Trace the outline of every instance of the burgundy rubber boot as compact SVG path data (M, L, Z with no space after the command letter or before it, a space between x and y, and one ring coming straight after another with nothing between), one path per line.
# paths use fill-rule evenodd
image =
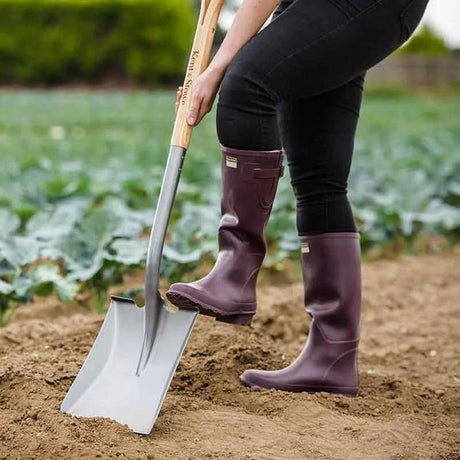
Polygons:
M240 377L245 385L295 392L305 391L310 392L327 392L355 396L358 390L357 351L359 336L361 305L361 281L359 233L326 233L312 236L301 237L301 254L305 292L305 301L306 309L312 320L306 345L296 360L288 367L278 371L247 370Z
M282 150L264 151L241 150L222 146L222 162L223 194L221 202L222 217L220 223L218 234L219 254L212 270L206 277L194 282L173 284L165 295L174 305L184 308L197 308L201 314L214 317L219 321L236 324L250 325L256 310L256 284L259 271L266 252L266 242L264 236L264 230L270 215L279 179L283 172L282 159Z

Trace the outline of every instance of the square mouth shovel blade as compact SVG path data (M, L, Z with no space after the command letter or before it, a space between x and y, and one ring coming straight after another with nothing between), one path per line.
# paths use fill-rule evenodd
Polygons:
M150 354L142 370L138 368L140 352L143 348L144 332L146 319L145 307L139 308L132 299L112 296L110 306L101 329L87 358L61 405L61 410L74 416L89 417L107 417L127 426L137 433L149 434L157 417L182 354L192 330L197 316L197 310L185 310L171 311L160 297L161 302L157 302L157 325Z
M75 416L90 417L108 417L120 423L128 425L134 432L145 434L150 432L157 417L173 376L198 314L197 310L180 309L176 312L169 309L158 290L160 278L160 267L166 231L186 151L183 147L172 146L170 150L148 246L145 280L145 307L139 308L133 300L124 297L112 296L111 303L100 331L88 356L62 404L61 410Z

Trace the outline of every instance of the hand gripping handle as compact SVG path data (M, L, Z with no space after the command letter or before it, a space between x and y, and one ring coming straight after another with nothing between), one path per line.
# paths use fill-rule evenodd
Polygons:
M171 145L181 147L187 149L189 145L193 128L186 122L186 117L190 107L193 83L196 79L208 66L211 49L217 25L217 23L224 0L202 0L198 24L183 86L183 91L176 117L174 128L171 140Z

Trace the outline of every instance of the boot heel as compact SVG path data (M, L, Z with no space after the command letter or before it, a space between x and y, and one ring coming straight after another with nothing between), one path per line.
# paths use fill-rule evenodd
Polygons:
M231 324L249 326L251 325L253 314L240 314L238 315L218 316L216 317L216 321L218 321Z

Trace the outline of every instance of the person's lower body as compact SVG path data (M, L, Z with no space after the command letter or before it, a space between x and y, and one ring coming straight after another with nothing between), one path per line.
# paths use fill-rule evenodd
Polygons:
M286 155L297 208L297 229L301 241L306 310L312 319L307 345L297 360L285 370L273 372L248 370L241 377L246 385L293 391L327 391L353 395L357 392L357 351L361 305L361 290L359 237L347 195L347 184L366 70L396 49L407 39L421 19L427 0L296 0L281 2L270 24L249 41L237 54L228 68L220 90L217 111L217 132L223 151L224 180L223 213L219 234L219 257L211 275L194 283L172 285L167 295L172 302L181 307L197 307L201 313L239 324L249 324L256 307L255 284L265 251L263 230L268 219L276 188L277 179L257 183L252 190L243 185L247 169L272 170L283 149ZM264 215L254 211L260 193L268 193ZM227 175L240 169L237 178L228 189ZM251 210L241 212L240 207Z

